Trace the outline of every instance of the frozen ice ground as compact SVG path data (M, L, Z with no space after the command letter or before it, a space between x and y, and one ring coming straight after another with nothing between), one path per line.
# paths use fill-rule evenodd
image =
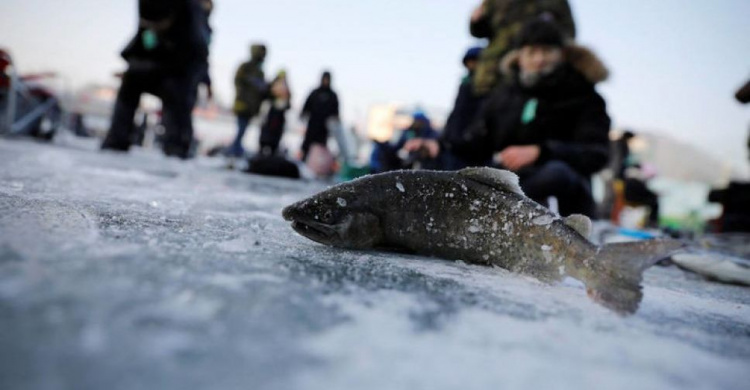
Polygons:
M750 382L750 288L708 283L675 268L652 268L647 274L642 309L633 317L621 318L591 302L577 282L551 286L501 270L401 254L344 251L320 246L294 234L280 216L281 207L321 189L321 185L226 172L209 160L181 162L140 150L127 155L98 153L93 144L63 139L53 146L18 140L0 140L0 389L483 389L487 388L742 389Z

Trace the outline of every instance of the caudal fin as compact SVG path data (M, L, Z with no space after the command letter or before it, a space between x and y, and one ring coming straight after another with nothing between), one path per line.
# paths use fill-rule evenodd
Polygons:
M643 272L648 268L684 246L680 241L668 239L659 239L634 242L609 244L602 247L589 265L591 272L586 279L587 293L593 300L622 315L629 315L636 312L643 296L640 285L642 280Z

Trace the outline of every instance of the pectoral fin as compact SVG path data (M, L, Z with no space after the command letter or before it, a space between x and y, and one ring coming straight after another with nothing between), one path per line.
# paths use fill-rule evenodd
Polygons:
M509 171L485 167L474 167L470 168L466 168L458 171L458 174L466 178L499 190L512 192L522 196L526 196L519 185L519 177L514 173Z
M592 230L592 224L591 220L587 217L583 215L579 214L573 214L563 219L565 224L573 229L585 238L589 238L591 234Z

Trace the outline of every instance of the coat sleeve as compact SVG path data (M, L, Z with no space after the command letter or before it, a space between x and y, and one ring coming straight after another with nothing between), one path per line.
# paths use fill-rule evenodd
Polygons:
M333 104L332 115L336 117L339 117L339 102L337 94L334 93L333 96Z
M440 139L441 150L446 150L461 156L491 156L493 150L494 140L490 130L494 123L494 113L489 107L493 104L490 102L481 106L476 114L476 119L472 118L466 122L464 128L450 134L444 134ZM490 101L495 101L494 96L490 96Z
M606 112L606 103L595 91L593 96L583 109L579 117L573 141L548 140L540 145L540 161L559 160L567 163L576 170L586 175L592 175L605 167L609 157L609 132L611 121Z
M306 99L302 109L300 113L300 118L304 118L309 116L310 112L310 107L312 103L312 100L315 94L314 90Z

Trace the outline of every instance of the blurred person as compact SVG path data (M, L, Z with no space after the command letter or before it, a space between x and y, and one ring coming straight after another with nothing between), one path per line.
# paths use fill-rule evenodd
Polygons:
M629 143L635 137L635 133L627 129L614 143L614 156L612 156L613 164L614 177L618 179L623 179L625 176L625 172L634 157L631 154Z
M595 88L595 84L607 79L608 71L595 54L587 49L570 43L555 24L539 20L527 24L520 34L516 50L508 54L502 61L503 71L512 82L493 91L484 114L484 121L491 137L497 163L519 174L521 186L528 196L544 205L549 197L557 197L562 216L577 213L595 217L595 204L591 191L590 176L602 169L607 163L609 155L609 133L611 121L606 111L606 104Z
M277 153L282 136L284 132L286 121L285 115L287 110L291 109L291 95L288 84L286 71L280 70L270 85L270 95L271 105L264 121L262 125L259 139L260 153L264 155L273 155Z
M439 169L439 162L432 152L424 145L423 140L437 140L439 136L438 132L433 128L430 120L424 112L418 110L413 115L413 120L411 125L407 128L403 130L401 135L394 148L403 162L403 168L408 169L416 168L423 169ZM416 144L423 145L416 148ZM410 143L410 148L405 146Z
M268 50L264 44L253 44L250 48L250 60L240 65L236 73L234 80L236 91L236 98L234 103L233 110L237 118L237 124L238 128L236 136L227 153L231 158L244 156L245 151L242 145L242 140L249 124L253 117L257 116L263 102L267 98L268 87L262 67Z
M194 100L190 106L194 108L198 99L199 87L200 85L204 85L206 92L206 96L208 100L213 100L213 94L212 82L209 70L209 57L207 52L205 60L200 63L197 70L196 78L194 81L194 91L190 93ZM199 0L200 6L203 12L198 24L200 29L201 37L205 41L207 48L209 48L212 40L213 30L209 22L214 8L214 4L213 0Z
M483 99L473 93L472 81L482 49L481 47L471 47L464 55L462 62L467 72L460 85L453 108L448 118L441 137L441 145L443 149L442 158L442 167L447 170L456 170L471 166L481 166L490 164L490 160L486 158L478 158L472 149L465 150L460 147L466 130L474 120L481 106Z
M371 173L379 173L393 170L418 168L429 169L436 169L440 168L436 153L430 150L431 145L428 141L437 142L439 135L432 127L430 120L422 111L416 111L412 117L412 124L407 128L403 129L397 142L393 144L386 142L376 142L370 159Z
M110 129L102 145L102 149L128 151L133 141L134 118L142 93L150 93L160 98L163 106L165 131L163 150L166 155L185 159L189 157L193 134L191 113L193 98L191 94L195 81L200 73L201 64L208 60L208 44L201 34L200 25L204 13L197 0L139 0L139 25L136 35L121 53L128 64L116 101Z
M579 213L595 218L595 204L591 191L590 176L602 169L608 162L610 121L603 98L596 92L595 85L608 77L607 69L593 52L569 42L554 23L538 20L526 25L517 39L516 50L509 52L502 62L503 76L513 81L495 87L481 111L479 125L471 127L464 138L462 147L472 149L481 158L491 158L498 166L516 172L520 178L520 184L527 196L545 205L550 197L557 198L561 215ZM434 156L440 150L438 142L432 141L425 146Z
M498 72L499 61L513 48L513 43L516 36L521 30L525 23L541 17L548 21L554 21L560 26L566 39L575 39L576 29L570 6L567 0L484 0L473 12L470 21L470 32L472 36L479 38L487 38L489 42L479 59L473 82L475 93L480 96L488 94L498 81L501 76Z
M647 227L657 228L659 224L659 198L657 194L649 189L647 185L648 181L656 176L656 170L652 166L645 164L643 165L635 163L624 169L623 177L624 189L624 199L627 203L647 206L649 209L649 214Z
M301 157L302 161L306 161L310 148L314 144L319 144L326 148L329 135L328 122L329 119L339 117L339 101L337 95L331 88L332 77L330 71L326 71L322 74L320 86L311 92L305 102L300 116L302 120L307 119L307 126L303 142L301 148Z

